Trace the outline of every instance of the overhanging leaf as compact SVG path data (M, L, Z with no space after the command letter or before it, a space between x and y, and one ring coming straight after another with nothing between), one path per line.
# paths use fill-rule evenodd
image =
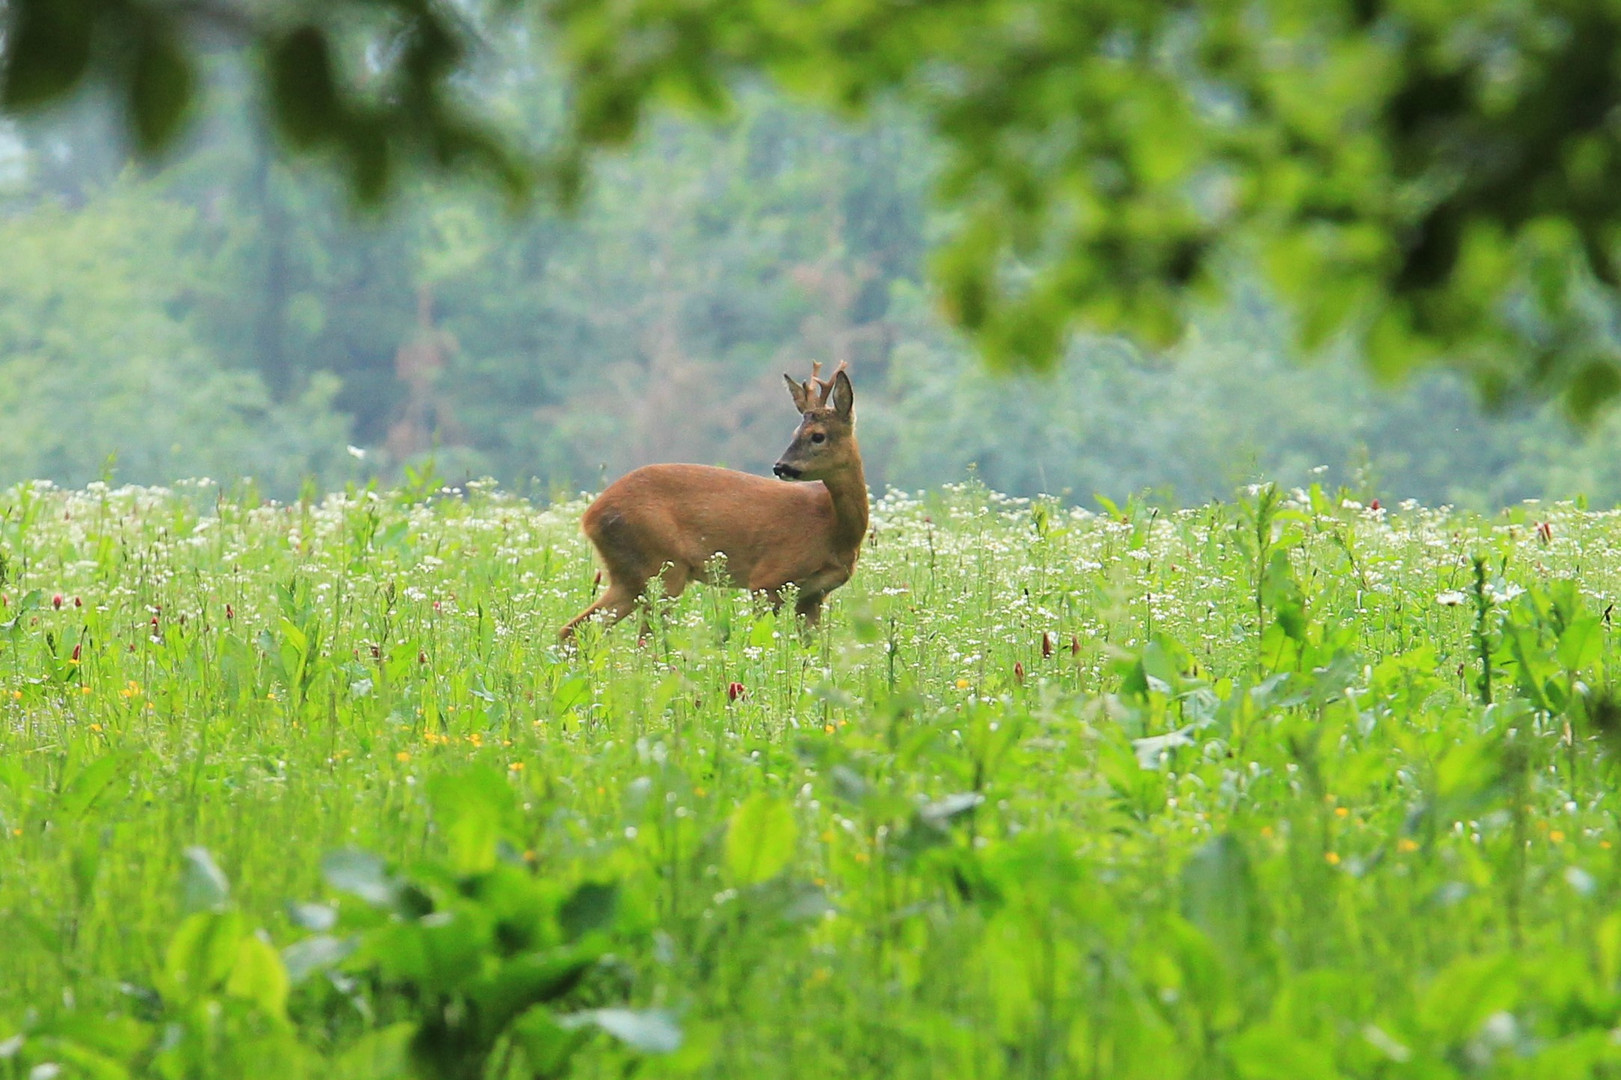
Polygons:
M164 28L153 28L138 40L133 68L128 89L128 105L136 150L149 158L168 146L180 129L192 99L195 79L190 62L171 33Z

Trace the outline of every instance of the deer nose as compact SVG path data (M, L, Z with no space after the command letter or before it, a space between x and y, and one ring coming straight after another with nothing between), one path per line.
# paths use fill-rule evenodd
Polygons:
M799 469L779 462L774 467L773 471L776 476L782 479L791 480L799 478L802 471Z

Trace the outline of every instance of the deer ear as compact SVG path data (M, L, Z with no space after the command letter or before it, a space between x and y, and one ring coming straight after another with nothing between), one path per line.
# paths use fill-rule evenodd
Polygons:
M832 402L835 414L844 420L851 420L854 400L853 387L846 373L841 369L835 376L832 393Z
M796 381L789 375L785 373L784 377L796 407L801 414L805 412L808 404L806 387Z

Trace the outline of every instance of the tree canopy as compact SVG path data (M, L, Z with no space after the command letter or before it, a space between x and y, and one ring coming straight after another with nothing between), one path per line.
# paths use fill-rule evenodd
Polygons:
M233 3L225 0L1 0L0 114L23 115L98 83L122 101L132 147L152 158L176 143L204 83L198 72L215 52L244 56L258 86L254 101L290 152L331 157L362 201L384 200L402 173L421 166L489 175L515 198L540 190L570 200L595 149L633 139L650 108L670 103L725 114L740 86L761 78L801 99L850 114L898 100L919 116L942 151L935 198L950 214L931 267L942 304L997 367L1049 366L1077 325L1170 341L1199 297L1220 296L1235 265L1255 269L1294 314L1294 330L1307 349L1349 337L1383 373L1437 360L1468 370L1490 398L1559 393L1580 420L1621 392L1621 347L1615 331L1621 213L1621 7L1575 0L1214 0L1171 6L1124 0L852 0L535 0L476 10L424 0L330 0L322 5ZM560 130L537 146L480 103L481 57L494 37L532 37L563 66L566 101Z

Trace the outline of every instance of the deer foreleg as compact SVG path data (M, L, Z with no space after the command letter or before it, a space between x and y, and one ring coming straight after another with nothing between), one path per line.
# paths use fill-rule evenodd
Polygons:
M815 627L819 621L821 605L825 595L821 593L802 593L795 603L795 613L804 619L807 627Z

